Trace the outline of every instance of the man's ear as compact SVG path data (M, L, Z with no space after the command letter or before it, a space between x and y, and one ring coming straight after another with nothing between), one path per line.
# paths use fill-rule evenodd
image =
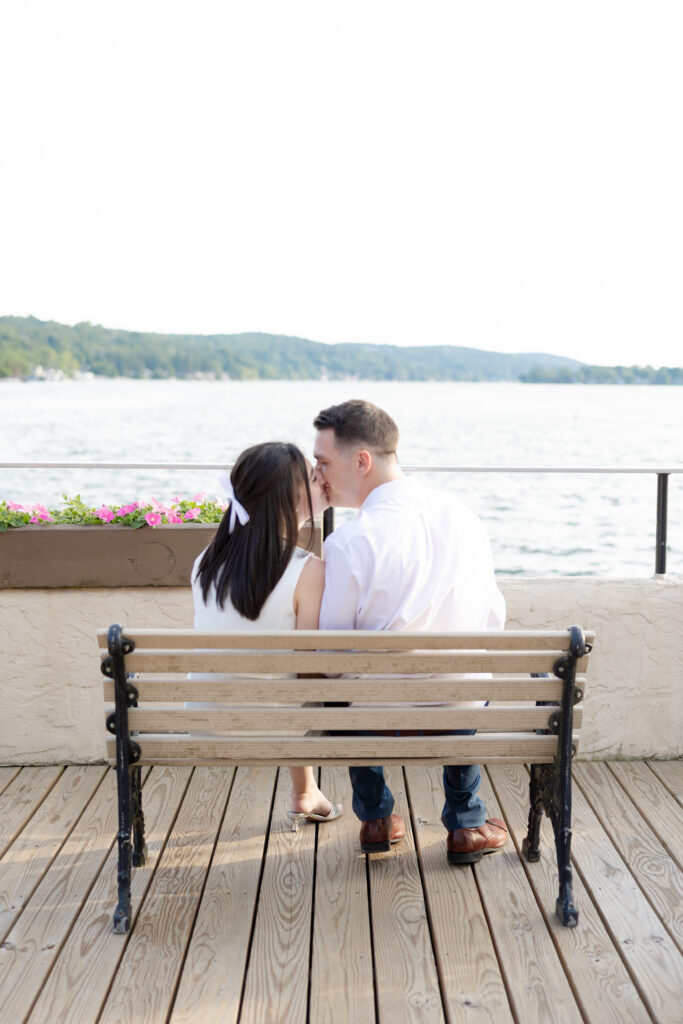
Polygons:
M372 453L367 450L361 449L356 453L356 465L359 471L362 476L367 476L370 471L371 471L373 463Z

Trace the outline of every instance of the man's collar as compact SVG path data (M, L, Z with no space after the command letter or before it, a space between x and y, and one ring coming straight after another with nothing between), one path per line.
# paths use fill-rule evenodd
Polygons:
M379 485L372 490L360 507L360 511L366 510L387 498L400 496L409 493L415 487L415 481L404 476L398 478Z

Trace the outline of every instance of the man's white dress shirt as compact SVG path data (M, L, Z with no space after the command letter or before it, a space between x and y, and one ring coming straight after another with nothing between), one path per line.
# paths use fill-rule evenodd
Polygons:
M325 586L320 615L320 629L474 631L504 628L505 602L495 583L491 550L485 529L474 512L453 495L422 487L415 479L403 477L376 487L367 497L355 519L334 531L324 542Z

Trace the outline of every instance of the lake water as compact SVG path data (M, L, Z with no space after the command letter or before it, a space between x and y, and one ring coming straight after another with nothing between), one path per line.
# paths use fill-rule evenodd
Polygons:
M74 382L0 382L0 461L231 462L245 446L266 439L292 440L310 455L313 438L312 419L320 408L353 397L366 398L388 410L401 429L400 460L405 465L610 467L683 468L683 389L672 387L591 387L505 383L281 382L95 380ZM656 475L435 473L421 479L433 487L453 489L477 510L488 527L498 571L503 574L649 576L654 570ZM217 492L216 471L20 470L0 468L0 498L56 505L63 493L80 494L89 502L129 501L152 495L166 501L178 493ZM668 571L683 574L683 476L671 475L669 487ZM340 512L338 522L351 513Z

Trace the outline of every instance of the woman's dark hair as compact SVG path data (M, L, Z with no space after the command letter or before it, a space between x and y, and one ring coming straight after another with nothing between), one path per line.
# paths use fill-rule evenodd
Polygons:
M217 605L223 610L227 598L241 615L253 621L257 619L266 600L282 576L292 556L298 537L297 503L300 484L304 484L309 517L314 517L307 468L303 454L295 445L281 442L267 442L250 447L239 456L232 469L230 477L236 498L250 515L246 525L235 524L233 534L229 533L230 506L226 511L215 536L201 559L197 576L206 603L211 586L215 585Z

